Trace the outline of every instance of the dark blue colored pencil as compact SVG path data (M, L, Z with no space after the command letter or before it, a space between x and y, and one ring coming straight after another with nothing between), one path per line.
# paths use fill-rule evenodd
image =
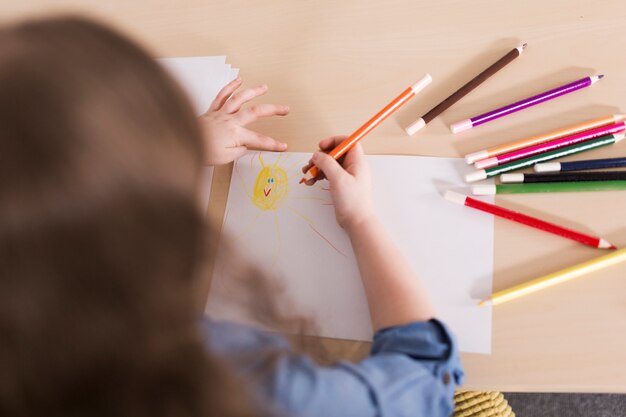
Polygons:
M626 171L597 171L593 172L577 172L555 173L522 173L502 174L499 180L503 183L535 183L558 182L574 182L597 181L621 181L626 180Z
M554 172L601 169L615 168L620 167L626 167L626 157L622 157L618 158L586 160L566 162L561 162L539 163L534 166L534 170L537 172Z

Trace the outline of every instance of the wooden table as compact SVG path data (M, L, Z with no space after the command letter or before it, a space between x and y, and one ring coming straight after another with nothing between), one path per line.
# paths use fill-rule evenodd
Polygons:
M239 68L247 86L266 81L271 86L266 100L291 105L289 118L258 123L258 129L288 142L292 151L313 151L319 138L351 132L401 90L429 71L435 82L363 141L367 153L461 156L503 142L599 116L626 111L626 2L620 0L576 2L566 0L490 1L315 1L277 0L273 2L185 0L97 1L1 0L0 7L1 20L50 11L82 11L105 20L137 37L160 56L212 55L227 54L228 62ZM467 373L467 388L532 391L579 391L626 392L626 265L622 265L495 308L493 317L493 355L462 355ZM496 219L494 287L500 289L600 255L599 251ZM626 192L497 197L499 203L602 236L619 246L626 245ZM593 87L455 136L446 127L451 123L592 73L605 73L607 77ZM401 129L522 40L530 44L523 55L412 138ZM229 166L217 170L209 210L210 218L221 223L230 177ZM337 357L357 358L367 353L367 345L350 342L329 341ZM590 157L626 156L626 143L586 154Z

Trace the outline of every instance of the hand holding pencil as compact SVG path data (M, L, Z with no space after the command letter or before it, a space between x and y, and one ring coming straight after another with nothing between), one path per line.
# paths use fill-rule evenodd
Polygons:
M364 157L364 153L361 144L357 144L347 152L341 165L333 158L324 152L319 152L314 153L310 163L303 168L301 172L307 172L314 163L322 170L323 177L328 179L329 189L334 206L337 222L342 227L348 229L354 224L359 224L371 217L375 217L371 195L371 183L369 165ZM346 136L336 136L322 140L319 144L321 151L328 151L334 148L346 138ZM309 182L315 182L312 178Z
M370 132L398 109L432 82L432 78L428 73L417 82L407 88L348 137L334 147L328 154L336 160L340 158L353 147ZM300 183L304 183L311 184L310 180L315 180L319 173L317 168L314 164L306 172Z

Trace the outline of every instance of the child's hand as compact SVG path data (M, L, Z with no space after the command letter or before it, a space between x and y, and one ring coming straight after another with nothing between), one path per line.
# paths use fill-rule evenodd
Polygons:
M343 161L343 167L335 159L323 152L315 152L310 162L320 169L330 184L329 188L335 208L335 212L338 224L349 231L353 228L375 217L371 196L371 188L370 171L361 146L358 144L347 152ZM319 145L323 151L329 151L346 138L344 137L332 137L321 141ZM303 172L307 171L311 164L303 167ZM311 185L315 180L306 183Z
M203 133L205 152L204 162L209 165L217 165L226 164L239 158L249 149L273 151L283 151L287 150L287 145L267 136L245 128L245 126L263 117L278 115L283 116L287 114L289 110L287 106L268 104L260 104L242 109L243 105L256 97L264 94L268 89L266 85L244 90L234 94L241 84L241 78L238 77L227 85L220 91L207 112L200 117L200 122Z

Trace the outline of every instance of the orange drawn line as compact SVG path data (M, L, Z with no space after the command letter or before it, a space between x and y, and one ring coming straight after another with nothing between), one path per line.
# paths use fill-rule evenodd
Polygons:
M336 247L325 237L318 231L309 223L310 228L320 237L329 245L336 251L343 256L347 258L347 256L341 251Z

